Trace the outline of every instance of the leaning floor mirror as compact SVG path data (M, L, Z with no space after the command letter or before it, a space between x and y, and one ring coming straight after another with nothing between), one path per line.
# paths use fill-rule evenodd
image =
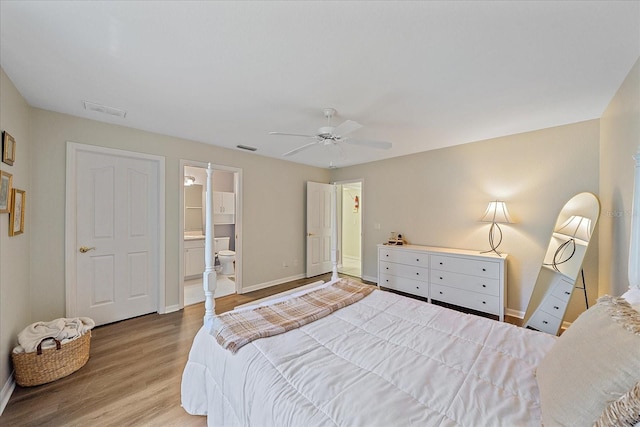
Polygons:
M568 201L561 211L556 222L524 319L524 327L558 335L573 292L579 291L584 293L585 304L588 304L584 274L582 269L585 256L594 230L600 214L600 204L598 199L594 194L585 192L575 196Z

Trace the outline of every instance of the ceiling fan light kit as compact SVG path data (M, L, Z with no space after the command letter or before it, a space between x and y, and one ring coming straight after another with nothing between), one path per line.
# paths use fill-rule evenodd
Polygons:
M327 125L319 128L314 135L279 132L269 132L270 135L292 136L296 137L313 138L314 141L284 153L283 156L290 156L319 144L324 145L332 145L340 143L344 143L363 146L380 149L389 149L393 146L390 142L382 141L359 140L350 138L347 135L363 127L353 120L347 120L336 127L331 126L331 119L336 115L337 111L333 108L325 108L323 111L324 115L327 120Z

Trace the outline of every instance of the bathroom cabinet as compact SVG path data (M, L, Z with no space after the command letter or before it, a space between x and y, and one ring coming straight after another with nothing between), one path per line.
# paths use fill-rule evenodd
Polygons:
M196 277L203 274L205 267L205 243L204 239L199 239L195 240L184 240L184 274L185 278Z
M235 224L235 193L229 192L216 192L214 191L212 196L213 200L213 216L214 224Z
M235 194L231 192L213 192L213 206L214 214L235 214Z

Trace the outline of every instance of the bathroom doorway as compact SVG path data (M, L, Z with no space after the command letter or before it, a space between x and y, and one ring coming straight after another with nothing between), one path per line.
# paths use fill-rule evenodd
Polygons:
M362 277L362 195L363 181L359 181L341 182L337 183L338 187L338 209L340 220L338 226L338 237L339 256L338 271L339 273L360 278Z
M217 280L214 299L236 293L242 289L241 274L241 176L241 169L217 165L212 165L213 173L213 209L215 266ZM181 188L181 218L180 223L182 227L181 253L183 254L180 273L183 291L181 305L185 306L201 302L205 300L202 277L205 267L205 213L207 182L206 163L199 162L181 161L181 169L183 178Z

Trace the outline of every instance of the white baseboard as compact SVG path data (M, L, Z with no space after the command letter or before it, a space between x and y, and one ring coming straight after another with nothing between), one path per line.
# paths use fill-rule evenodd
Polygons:
M305 274L300 274L298 275L292 276L284 278L258 284L242 288L238 293L243 294L255 291L288 282L305 278Z
M166 306L163 312L158 314L167 314L173 312L179 311L181 309L180 305L176 304L177 305L167 306Z
M375 283L377 284L378 280L377 277L368 276L364 276L363 274L362 278L363 280Z
M16 385L14 378L13 371L5 383L0 393L0 416L3 412L8 403Z
M506 308L505 311L505 315L512 316L510 317L515 317L521 319L523 319L525 314L524 312L512 309Z

